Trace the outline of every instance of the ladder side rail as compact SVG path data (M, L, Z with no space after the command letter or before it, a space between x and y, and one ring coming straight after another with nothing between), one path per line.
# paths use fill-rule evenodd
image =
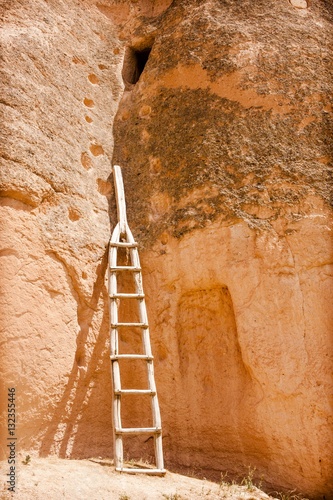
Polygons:
M110 239L110 243L119 243L120 239L120 225L118 221L113 231ZM110 245L109 250L109 256L111 256L111 250L115 248L116 249L118 248L116 247L112 247L114 246Z
M116 428L122 428L121 417L121 401L120 396L114 396L113 403L114 428L114 449L115 467L123 467L123 444L122 435L116 433Z
M153 420L153 426L157 428L161 428L162 427L160 410L159 405L154 374L154 369L153 362L147 362L147 369L148 375L149 387L153 392L151 399L151 403ZM154 435L154 446L156 462L157 469L163 470L164 468L163 448L162 441L162 433Z
M161 428L161 418L154 375L154 368L152 360L147 360L148 387L152 392L151 402L153 422L153 426L157 428ZM163 450L162 443L162 435L160 432L158 435L154 434L154 445L156 465L159 470L163 470L164 468ZM152 356L149 327L142 331L143 352L148 356ZM140 322L148 324L148 318L145 299L141 299L138 304L139 308L139 314ZM141 268L139 256L137 248L130 248L131 260L131 265L135 267ZM142 274L141 273L135 273L134 280L137 294L143 293L143 287ZM128 227L127 236L129 241L134 241L133 235Z
M157 428L162 428L160 411L156 389L156 386L154 374L154 366L152 360L147 360L148 387L153 392L151 402L153 421L153 426ZM154 434L154 445L156 465L159 470L163 470L164 468L163 448L162 441L162 435L160 432L158 435ZM142 331L143 350L146 355L152 356L149 327ZM145 299L141 299L139 302L139 314L140 322L148 324L148 318ZM131 254L131 265L137 267L141 267L139 256L137 247L130 250ZM142 275L141 272L134 275L134 280L137 293L143 293L143 288Z
M126 232L127 221L126 210L126 206L124 188L122 175L120 166L114 164L113 171L114 181L117 207L119 226L120 224L120 233L122 234Z
M152 352L150 338L150 333L149 328L147 328L142 331L142 336L143 352L148 356L152 356ZM139 301L139 315L140 321L146 323L144 324L148 324L148 319L146 307L145 299L143 299Z
M119 352L118 331L116 327L112 327L111 329L110 346L111 356L117 356ZM112 299L110 305L110 316L114 317L113 318L113 321L117 321L118 313L118 308L116 300Z
M154 436L154 443L156 462L156 467L162 471L164 470L164 464L163 451L162 434L158 434L160 435Z
M131 266L134 266L133 267L141 270L140 258L139 257L138 249L139 248L135 247L130 249L130 254ZM142 275L141 272L136 272L133 277L137 294L144 294L143 289ZM135 241L133 235L129 227L127 226L126 236L127 236L128 241L132 242L133 244Z
M112 362L113 374L113 388L114 394L119 394L122 392L120 374L120 370L119 363L118 359L114 359Z
M116 273L110 273L110 267L116 266L117 262L117 258L118 248L110 245L109 248L109 263L108 267L109 289L109 295L112 296L117 294L117 277ZM118 324L118 302L114 299L110 299L110 320L112 325ZM111 337L110 339L111 355L115 355L118 354L118 332L116 328L111 328ZM120 235L120 226L118 222L112 234L110 242L115 242L119 241Z
M136 268L141 269L140 260L137 246L133 248L130 248L130 250L131 266L132 266ZM142 274L138 272L139 273L135 273L134 278L135 284L137 285L136 289L138 294L139 293L143 293ZM126 229L126 233L127 239L130 243L135 243L135 240L133 235L128 225L127 225Z
M147 362L147 366L149 386L154 392L153 392L151 400L152 413L153 417L153 426L157 428L161 428L162 427L160 411L154 375L154 368L152 362ZM157 468L163 470L164 468L163 450L162 439L162 433L154 435L154 448L155 452L156 464Z
M115 429L122 427L121 416L121 396L115 394L116 390L121 390L119 364L118 360L111 360L112 370L113 400L113 408L114 448L115 466L122 468L123 466L123 443L121 435L116 434ZM109 295L111 296L117 293L117 275L110 272L110 267L117 266L118 247L110 245L109 248L109 263L108 267L109 289ZM111 356L118 354L118 332L117 328L111 328L110 346ZM110 302L110 316L111 324L114 325L118 323L118 303L116 299L112 299ZM118 223L113 231L110 242L117 243L120 238L120 224Z
M142 334L143 345L144 353L148 356L152 356L149 329L147 328ZM144 299L140 299L138 304L139 310L139 321L144 324L148 324L148 317L146 308L146 304ZM137 294L144 295L143 290L143 285L142 274L143 273L139 272L134 274L133 278L134 280L136 292ZM137 247L130 249L131 261L131 265L138 268L141 268L140 260L138 251ZM126 234L129 241L134 243L135 241L132 233L130 229L127 224L127 229Z
M133 247L135 248L130 248L131 266L135 267L137 269L141 269L140 259L139 254L138 247ZM139 272L134 274L134 281L136 289L136 293L141 294L143 294L143 289L142 276L141 272ZM127 223L126 232L127 240L131 243L135 243L135 240L133 235Z

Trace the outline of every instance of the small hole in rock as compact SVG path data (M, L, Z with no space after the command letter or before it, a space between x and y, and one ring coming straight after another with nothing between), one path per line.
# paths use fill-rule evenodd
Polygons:
M76 209L72 207L69 207L68 210L68 216L70 220L74 222L75 221L79 220L81 217L81 216L80 212Z
M141 50L133 49L135 48L128 47L125 54L123 69L122 74L123 80L125 85L129 86L133 85L137 83L145 67L149 57L151 51L151 47L148 47Z
M106 196L111 194L111 185L110 183L99 178L97 180L98 191L101 195L105 195Z
M98 144L91 144L89 148L91 152L94 156L98 156L104 154L104 150L102 146Z
M92 118L88 117L90 116L85 116L85 118L86 122L91 123L93 122Z
M95 85L99 83L99 81L98 77L94 74L90 74L88 75L88 79L92 84L96 84Z
M87 170L89 170L92 166L92 161L87 152L83 152L82 154L81 152L81 163L83 167Z
M90 108L93 108L94 106L94 101L92 99L84 98L84 101L83 101L85 105L86 106Z

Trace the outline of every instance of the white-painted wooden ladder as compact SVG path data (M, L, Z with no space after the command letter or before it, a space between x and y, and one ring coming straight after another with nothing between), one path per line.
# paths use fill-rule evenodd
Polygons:
M111 354L113 393L114 456L116 471L131 473L144 473L160 475L165 474L163 458L161 418L154 376L153 358L151 347L148 320L142 281L142 277L137 244L127 223L126 208L123 181L120 166L114 166L113 170L118 216L118 222L113 231L110 242L109 251L109 288L111 332ZM154 445L156 468L124 467L123 436L128 435L138 435L140 434L152 435L154 439ZM122 427L122 417L121 410L122 398L123 394L134 395L147 395L151 398L152 418L153 427L126 428ZM141 360L147 364L148 389L123 389L121 385L120 365L122 360ZM132 328L141 331L143 354L119 353L119 332L122 328L128 330ZM131 299L137 302L138 322L124 322L119 316L119 307L123 299ZM130 273L131 281L134 285L135 293L118 293L118 273ZM118 252L125 249L128 255L130 263L125 265L118 265Z

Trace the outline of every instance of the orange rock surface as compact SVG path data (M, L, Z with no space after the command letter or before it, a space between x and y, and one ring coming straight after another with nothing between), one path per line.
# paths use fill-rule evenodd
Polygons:
M296 489L313 498L332 498L333 485L332 370L332 212L330 204L331 50L332 11L329 1L297 2L212 0L154 1L82 0L75 2L33 0L25 3L14 0L3 3L3 51L2 80L6 88L1 102L3 145L0 179L1 211L1 436L7 436L6 396L8 387L17 387L18 449L45 456L53 453L63 458L110 457L112 452L111 394L106 271L108 239L116 218L110 163L122 164L130 225L141 246L141 256L164 432L166 467L199 468L206 477L219 478L221 471L243 476L251 465L269 490ZM128 441L128 454L149 459L151 443L136 438ZM147 414L140 401L135 399L123 417L134 426ZM123 374L125 384L135 384L140 368L133 372L128 365ZM8 452L2 442L3 459Z

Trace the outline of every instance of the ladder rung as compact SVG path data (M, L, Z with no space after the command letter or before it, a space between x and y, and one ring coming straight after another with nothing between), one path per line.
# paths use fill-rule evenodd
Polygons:
M115 430L115 434L143 434L141 433L148 434L160 434L163 430L159 427L152 427L148 428L116 428Z
M138 243L134 242L130 243L131 242L110 242L110 246L115 247L126 247L131 248L138 247Z
M141 271L141 267L133 266L114 266L109 268L111 272L124 271L134 271L138 272Z
M154 359L152 355L148 355L130 354L119 354L117 355L111 355L110 358L112 361L120 359L143 359L149 361Z
M116 468L115 470L118 472L132 473L133 474L140 473L144 473L154 475L164 475L166 474L166 470L164 469L155 469L135 468L127 468L123 467L125 468Z
M122 298L135 298L142 299L146 296L144 294L128 293L119 293L111 295L110 296L111 299Z
M156 391L153 391L149 389L142 390L138 389L119 389L121 390L116 390L113 392L117 395L124 394L140 394L142 395L147 394L152 395L156 395Z
M114 323L116 324L111 324L111 328L116 329L114 328L123 327L139 327L147 329L149 326L148 324L144 323Z

